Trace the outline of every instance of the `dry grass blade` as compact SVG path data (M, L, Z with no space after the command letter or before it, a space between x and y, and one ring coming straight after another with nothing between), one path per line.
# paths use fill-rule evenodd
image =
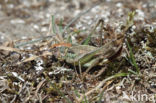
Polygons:
M102 76L102 73L108 68L104 67L92 78L96 78L100 76L101 74Z
M0 46L0 50L3 50L8 51L21 53L21 51L19 49L10 47Z
M28 58L27 58L21 62L16 63L19 65L23 63L31 61L43 56L44 57L45 56L52 55L52 53L47 51L46 51L44 52L42 53L44 54L37 56L35 55Z
M82 94L78 101L82 102L81 101L83 100L84 96L88 96L89 95L95 91L99 89L108 81L118 77L127 76L129 74L125 73L118 73L114 75L107 78L102 81L96 86L94 86L96 87L90 90L86 93L83 95Z
M34 60L40 56L32 56L28 58L21 62L16 63L19 65L23 63L28 62Z
M39 98L38 93L39 90L46 80L42 80L37 86L37 88L35 92L35 96Z

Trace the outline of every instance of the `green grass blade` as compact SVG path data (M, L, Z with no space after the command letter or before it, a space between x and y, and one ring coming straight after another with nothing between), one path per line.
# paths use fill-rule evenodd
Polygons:
M104 92L103 90L100 94L100 97L97 103L103 103L101 102Z
M76 95L76 96L80 98L80 95L77 90L74 90L74 91Z
M132 26L134 24L134 20L135 12L134 11L129 13L128 14L128 18L127 19L126 26L125 30L129 30L127 29Z
M139 75L140 70L136 62L134 55L132 51L132 49L129 44L128 41L126 42L130 52L130 57L129 57L131 62L136 69L136 70Z
M63 23L63 19L61 17L59 25L59 30L62 34L63 31L63 27L62 25Z
M86 95L85 97L85 92L84 95L84 99L83 103L89 103L89 100L88 102Z
M37 42L39 42L46 39L53 37L54 36L44 36L46 37L42 37L30 40L25 42L19 43L19 42L15 44L15 48L17 48L28 45L29 44L33 44Z
M91 39L91 34L89 34L87 38L86 38L82 44L83 45L88 45Z
M126 76L130 73L118 73L114 75L114 78L122 77L125 76Z
M130 69L128 71L133 74L138 75L138 73Z
M52 29L54 34L56 34L56 30L55 19L54 15L52 15L51 19L52 17Z
M72 44L72 36L76 34L78 34L82 32L85 32L85 30L77 30L72 32L71 32L67 38L67 42Z

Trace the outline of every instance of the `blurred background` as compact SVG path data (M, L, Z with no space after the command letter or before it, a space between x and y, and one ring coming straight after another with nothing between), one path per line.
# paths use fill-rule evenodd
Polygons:
M63 19L63 26L67 25L71 20L81 12L85 11L86 10L95 4L99 2L101 2L101 3L93 8L89 12L84 15L77 21L71 26L73 28L87 30L95 23L98 19L103 18L106 23L111 23L111 24L117 21L121 21L124 22L124 21L127 16L128 12L132 11L136 11L136 13L135 20L141 23L150 23L154 23L156 19L156 0L0 0L0 42L11 40L17 40L27 38L32 38L37 37L46 36L48 30L51 17L51 15L54 15L56 19L56 24L59 23L59 19Z

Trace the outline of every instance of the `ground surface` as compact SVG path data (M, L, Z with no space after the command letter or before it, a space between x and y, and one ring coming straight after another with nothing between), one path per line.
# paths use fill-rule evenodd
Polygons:
M156 0L85 0L1 0L0 3L0 99L2 103L6 103L10 102L15 103L32 103L36 102L47 103L66 103L71 102L76 103L80 102L93 103L97 102L102 103L138 103L139 100L142 103L154 103L156 100L156 45ZM87 73L85 71L87 67L82 67L82 73L80 72L79 67L72 64L61 58L67 53L60 51L66 47L72 47L68 40L70 38L71 43L76 45L82 43L85 38L89 35L97 23L100 19L104 21L102 35L103 40L102 45L103 45L112 40L116 40L116 46L122 46L122 50L116 51L114 56L109 57L110 61L106 64L95 66ZM100 47L100 27L98 27L91 37L91 42L88 44L96 47ZM60 28L64 28L76 17L88 9L90 10L82 15L75 21L62 33L62 29L56 29L54 33L54 26L52 22L51 15L55 18L54 22L57 27L61 24ZM131 11L135 11L135 15L132 21L133 23L125 31L121 28L126 28L127 23L128 15ZM127 39L119 42L115 39L122 34ZM31 42L39 38L40 42ZM44 39L46 36L53 36L50 38ZM129 47L125 40L129 43L130 47ZM77 49L81 50L81 46ZM115 75L120 72L120 75ZM103 50L109 49L108 47ZM99 71L103 69L103 72Z

